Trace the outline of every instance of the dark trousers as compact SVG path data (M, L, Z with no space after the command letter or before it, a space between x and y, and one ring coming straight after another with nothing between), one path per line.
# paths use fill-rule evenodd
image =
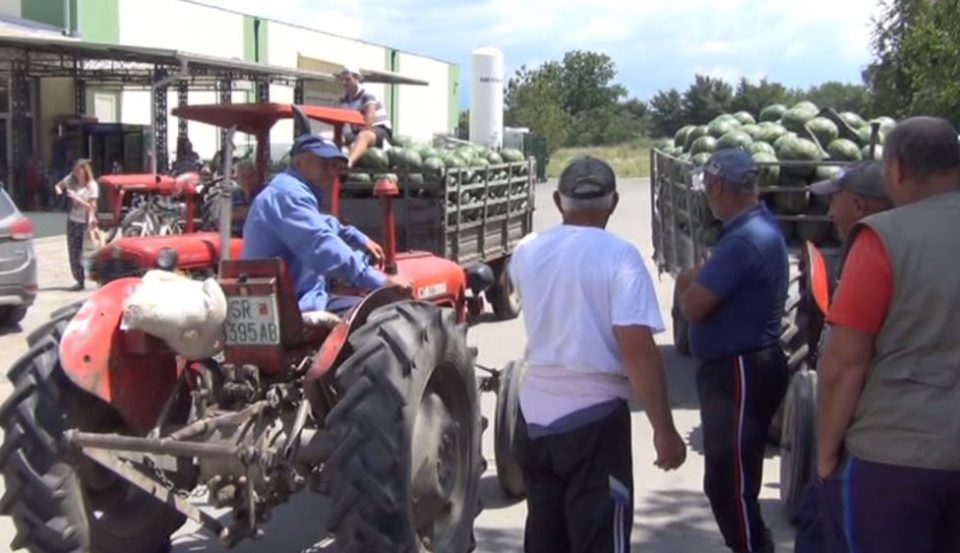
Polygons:
M523 471L528 510L524 536L524 552L529 553L625 553L629 551L633 517L633 492L630 413L627 404L623 403L608 417L564 433L531 439L521 412L515 443L517 459Z
M83 244L87 228L87 223L78 223L68 220L67 226L68 255L70 267L73 277L79 285L85 284L85 275L82 263Z
M822 482L819 493L821 517L828 546L826 551L833 553L960 553L960 471L929 470L869 462L849 456L835 473Z
M826 549L818 505L819 487L816 482L811 481L803 489L802 496L797 513L797 517L795 541L795 553L825 553Z
M701 412L705 461L704 489L727 546L735 552L766 551L772 548L771 536L762 519L758 501L767 436L771 421L785 395L788 379L786 360L779 345L727 359L702 363L697 374L697 388Z

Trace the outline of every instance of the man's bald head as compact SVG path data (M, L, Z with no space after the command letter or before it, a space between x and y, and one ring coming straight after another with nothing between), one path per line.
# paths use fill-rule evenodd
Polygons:
M895 160L899 161L902 168L911 178L922 181L933 175L960 170L960 141L955 128L946 120L933 117L919 116L905 120L896 126L885 139L884 148L884 160L885 164Z
M937 194L960 190L960 141L955 128L946 120L933 117L919 116L905 120L897 125L886 138L884 145L883 166L884 179L889 194L897 206L916 202Z

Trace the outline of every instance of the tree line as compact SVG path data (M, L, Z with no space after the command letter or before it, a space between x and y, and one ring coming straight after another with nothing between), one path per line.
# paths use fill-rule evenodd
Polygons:
M566 53L562 60L548 61L535 68L521 67L507 82L505 92L505 125L528 127L546 137L551 150L561 147L623 143L641 136L670 136L685 124L704 124L723 112L747 111L756 115L764 106L779 103L789 106L805 99L841 111L853 111L865 117L888 115L899 118L920 113L945 117L956 123L960 122L960 25L960 0L886 0L874 25L870 47L874 60L861 72L862 83L828 82L802 90L764 79L754 82L744 78L733 84L705 75L695 75L692 83L683 91L674 88L659 91L648 101L629 97L626 89L616 81L616 65L607 54L577 50Z

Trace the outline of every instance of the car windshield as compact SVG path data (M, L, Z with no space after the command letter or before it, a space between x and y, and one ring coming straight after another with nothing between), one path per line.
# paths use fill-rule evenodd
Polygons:
M17 209L8 195L4 190L0 189L0 219L4 219L13 214L17 211Z

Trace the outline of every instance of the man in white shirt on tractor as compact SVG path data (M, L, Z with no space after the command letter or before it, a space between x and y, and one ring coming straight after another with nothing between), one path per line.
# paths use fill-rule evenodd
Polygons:
M384 105L377 97L368 91L362 86L363 76L358 68L346 65L339 75L340 82L344 89L344 95L340 100L340 107L344 109L350 109L358 111L364 116L365 124L361 126L351 124L347 138L350 145L350 150L348 158L348 167L353 167L366 150L372 147L381 147L392 139L392 131L390 121Z

